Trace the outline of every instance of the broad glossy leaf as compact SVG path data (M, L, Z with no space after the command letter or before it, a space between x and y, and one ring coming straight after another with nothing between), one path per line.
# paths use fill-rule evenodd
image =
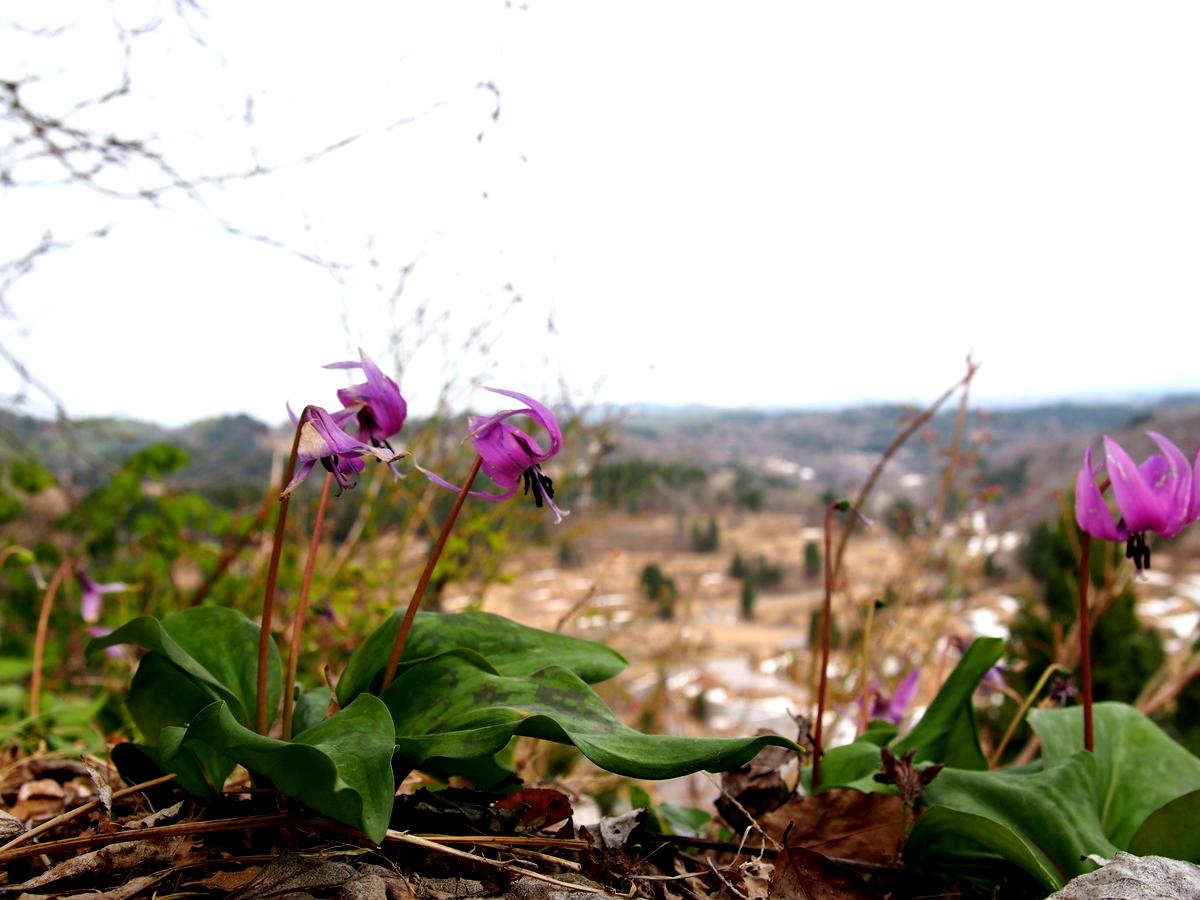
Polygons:
M919 817L905 847L905 856L928 871L952 870L956 864L956 852L945 852L966 839L1022 868L1047 888L1058 889L1072 877L1096 868L1085 856L1096 853L1108 859L1117 849L1105 836L1097 814L1102 798L1097 759L1081 750L1058 765L1033 774L1021 774L943 769L926 789L922 798L931 807Z
M453 614L422 612L417 615L404 650L402 665L460 648L473 650L486 658L496 670L505 675L527 675L551 665L561 666L573 672L587 683L596 683L617 675L628 664L620 654L603 644L525 626L505 617L485 612L469 612ZM363 691L377 691L402 618L400 613L395 613L369 636L353 653L337 685L338 702L345 705Z
M769 744L795 749L793 742L778 736L724 739L642 734L622 724L600 698L579 676L561 667L550 667L528 675L501 675L477 653L457 649L408 668L382 695L395 721L397 752L417 768L429 760L472 759L496 753L516 734L575 745L585 756L606 770L631 777L657 779L674 777L703 769L716 771L743 765Z
M1117 848L1127 848L1135 833L1150 814L1172 800L1200 788L1200 760L1174 741L1145 715L1126 704L1107 702L1093 705L1096 756L1102 801L1096 809L1105 833ZM1042 742L1042 757L1047 768L1057 765L1081 747L1083 738L1082 706L1058 709L1036 710L1029 713L1029 723Z
M1161 856L1200 864L1200 790L1189 793L1175 799L1151 813L1137 830L1128 847L1129 852L1138 856Z
M382 841L388 825L394 792L391 764L394 734L391 717L380 699L366 693L338 713L286 742L263 736L239 724L224 702L215 702L200 712L188 729L188 738L198 738L250 769L267 777L280 791L341 822L358 828L374 841Z
M330 704L331 692L327 685L322 685L315 688L301 691L294 707L293 714L293 734L298 734L320 723L324 718Z
M875 792L893 792L892 788L875 781L872 776L881 769L880 745L861 738L851 743L824 751L821 764L821 782L817 792L837 788L849 788L868 793ZM812 791L811 780L812 765L808 765L802 770L801 779L807 790Z
M132 644L160 654L227 703L240 722L249 723L249 712L256 708L259 627L237 611L219 606L202 606L187 609L168 615L160 622L152 617L142 617L129 621L105 637L93 639L88 645L87 652L89 656L106 647L119 644ZM281 688L281 669L278 651L271 641L268 659L268 711L272 720L278 707Z
M162 772L174 772L185 789L200 796L207 796L221 788L236 764L213 748L192 740L183 752L177 752L186 726L197 713L220 697L203 682L196 680L158 653L149 652L142 659L132 681L125 705L148 743L137 746ZM140 760L132 759L132 765L140 765Z
M908 734L895 743L891 749L897 755L916 748L916 762L935 762L960 769L987 770L988 761L980 746L977 722L972 701L973 694L984 676L1003 654L1004 642L999 638L978 638L972 643L939 691L920 720Z

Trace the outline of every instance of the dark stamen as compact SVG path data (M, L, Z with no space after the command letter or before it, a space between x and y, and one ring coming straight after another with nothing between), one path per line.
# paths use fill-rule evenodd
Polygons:
M1125 557L1131 559L1139 572L1150 569L1151 551L1146 542L1144 532L1137 532L1130 535L1126 543Z

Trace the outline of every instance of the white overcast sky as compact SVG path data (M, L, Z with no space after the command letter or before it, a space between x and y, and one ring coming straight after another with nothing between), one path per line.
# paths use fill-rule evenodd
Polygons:
M414 410L429 411L449 379L451 404L493 405L470 391L472 382L585 401L803 406L932 398L959 375L969 350L982 362L976 396L1000 401L1200 389L1196 302L1200 286L1200 7L1192 3L1014 2L1010 3L592 2L244 2L200 0L206 15L187 15L196 43L166 1L115 0L118 20L133 28L163 14L162 26L133 40L131 95L72 121L146 137L189 177L294 162L343 137L363 135L349 147L267 177L202 189L205 208L176 192L159 209L75 187L0 187L0 261L21 256L49 229L60 240L108 225L110 233L46 257L10 288L0 339L76 415L117 414L171 423L238 410L279 422L286 402L331 404L346 375L319 367L363 350L395 371ZM22 89L27 103L53 115L117 82L121 57L107 3L9 0L0 13L0 79L40 78ZM285 243L284 250L223 232L216 218ZM140 169L105 182L123 190L158 181ZM60 170L40 164L17 169L21 181L54 178ZM72 25L51 39L12 26ZM340 279L291 250L341 263ZM0 393L18 393L18 377L0 366ZM24 392L24 409L50 408L37 390ZM416 263L398 295L401 268Z

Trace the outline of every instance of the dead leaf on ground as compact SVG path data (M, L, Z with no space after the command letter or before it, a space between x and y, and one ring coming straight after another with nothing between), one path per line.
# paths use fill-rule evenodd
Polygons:
M194 887L201 887L228 892L236 891L250 882L261 872L261 866L250 866L245 868L231 871L217 871L197 880L187 882L184 886L189 888ZM214 863L215 866L222 863Z
M65 808L67 801L67 793L61 784L55 780L46 778L28 781L21 785L17 794L17 801L11 809L13 815L23 821L30 821L50 818L61 813Z
M26 830L22 820L8 812L0 810L0 843L6 842L22 833Z
M597 824L580 828L581 836L592 839L595 846L605 850L620 850L625 848L633 834L644 826L648 820L648 811L644 809L636 809L615 817L605 817Z
M788 798L789 790L779 770L795 757L794 752L782 747L770 746L765 748L746 766L723 773L721 777L722 794L716 798L714 805L723 820L735 831L740 832L752 824L747 818L748 814L756 819L780 806Z
M789 825L788 842L793 845L818 850L824 855L886 864L895 863L905 839L903 804L899 797L876 793L865 793L849 789L832 789L813 796L795 797L779 809L765 815L760 821L761 826L774 840L781 841Z
M167 841L134 840L109 845L62 862L44 873L8 890L29 890L46 886L66 879L86 876L90 879L109 872L128 872L136 867L152 863L167 863L173 866L178 866L191 861L191 851L194 845L194 838L184 836Z
M107 815L112 816L112 796L113 792L105 773L97 766L89 762L85 762L88 774L96 791L96 795Z
M130 900L152 887L170 874L170 870L150 875L141 876L130 879L118 887L107 891L91 891L61 895L57 900ZM47 895L21 895L17 900L41 900Z
M281 857L263 868L256 877L231 896L230 900L264 900L308 895L315 892L330 892L340 888L355 877L356 871L350 864L329 860L317 860L288 855Z
M879 900L878 895L868 889L860 877L850 870L833 862L820 853L798 846L789 846L782 851L775 864L775 870L770 887L769 900Z
M536 830L569 819L573 814L573 809L569 798L562 792L555 789L543 788L528 788L515 792L492 804L493 808L519 811L521 816L520 825L523 830Z
M748 900L769 900L770 894L770 885L774 875L774 865L760 860L750 860L742 864L739 868L743 881L743 890Z

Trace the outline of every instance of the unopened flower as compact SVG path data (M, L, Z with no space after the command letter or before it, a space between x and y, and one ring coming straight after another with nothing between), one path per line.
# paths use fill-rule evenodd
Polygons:
M471 496L488 500L498 501L510 498L523 486L525 495L532 493L536 507L549 507L558 523L568 512L555 505L553 481L541 469L542 464L557 454L562 447L562 434L554 414L543 404L521 393L497 388L484 389L513 398L525 404L522 408L503 411L489 417L471 419L469 437L482 461L481 469L504 491L498 494L472 490ZM550 444L545 449L532 437L511 423L509 418L525 415L546 432ZM460 488L433 473L422 470L436 484L455 491Z
M868 718L872 720L885 720L898 726L907 714L915 699L920 676L920 669L913 669L901 682L890 697L882 691L880 683L874 681L869 684L867 689L871 699Z
M403 455L369 445L351 436L338 427L328 412L320 407L308 406L302 414L297 452L298 467L292 479L284 489L281 496L287 496L311 471L318 461L336 478L340 492L354 485L349 479L365 468L362 457L369 454L388 464Z
M80 612L84 621L90 623L98 622L101 614L102 595L129 590L130 586L124 583L96 583L84 569L80 568L75 570L75 576L81 591Z
M362 369L366 377L366 382L338 390L337 395L344 409L332 417L339 422L353 417L357 422L360 437L374 446L392 449L389 440L400 432L406 419L407 405L395 381L386 375L360 348L360 361L335 362L324 367L334 369Z
M1147 531L1166 537L1176 535L1200 516L1200 453L1193 465L1170 440L1155 432L1147 432L1163 453L1150 455L1140 466L1112 438L1104 437L1106 475L1111 485L1119 517L1114 521L1095 477L1100 467L1093 468L1091 448L1087 449L1083 466L1077 477L1075 508L1077 525L1087 534L1100 539L1126 542L1126 556L1133 560L1139 571L1150 567L1150 551L1145 539Z

